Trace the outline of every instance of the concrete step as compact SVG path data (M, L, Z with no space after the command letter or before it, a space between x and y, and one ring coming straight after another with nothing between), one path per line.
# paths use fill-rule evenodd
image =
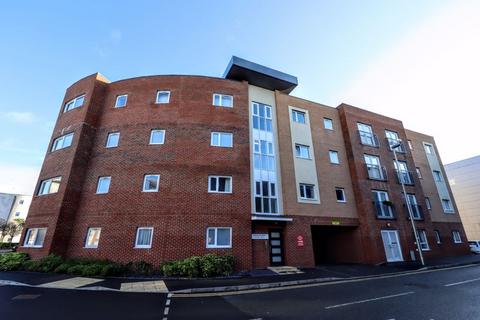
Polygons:
M268 269L280 275L293 274L298 274L305 273L295 267L289 266L279 266L277 267L268 267Z

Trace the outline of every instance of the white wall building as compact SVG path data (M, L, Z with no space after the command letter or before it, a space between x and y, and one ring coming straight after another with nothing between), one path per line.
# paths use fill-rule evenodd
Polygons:
M27 216L28 212L32 199L32 195L10 194L4 193L0 193L0 223L5 222L14 223L16 219L21 219L25 220ZM21 232L17 232L17 234L12 238L11 242L17 243L20 241ZM5 242L9 242L11 241L8 235L2 240Z

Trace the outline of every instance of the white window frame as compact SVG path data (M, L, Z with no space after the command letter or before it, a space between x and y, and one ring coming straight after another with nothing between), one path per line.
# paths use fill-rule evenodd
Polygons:
M142 188L142 192L158 192L159 188L160 179L160 175L158 174L145 174L144 176ZM151 190L147 190L145 189L145 185L147 178L148 177L156 177L157 179L157 183L156 188Z
M339 155L338 151L333 150L329 150L329 159L331 164L340 164ZM332 159L332 154L334 154L336 158L337 159ZM335 160L337 161L334 161Z
M74 133L72 132L70 132L54 139L53 144L52 142L51 152L57 151L62 149L70 147L73 142ZM71 137L69 141L70 142L67 146L65 143L67 137ZM60 145L58 148L57 145Z
M123 95L118 95L116 98L116 99L115 103L114 108L122 108L127 106L128 98L128 94L121 94ZM119 105L119 99L123 97L125 97L125 103L123 105Z
M98 248L101 235L101 227L89 227L87 230L87 235L85 239L84 248ZM88 244L88 241L90 237L91 232L94 232L98 230L99 231L98 240L99 241L95 244L91 245Z
M233 148L233 133L225 132L211 132L211 141L210 145L215 147L232 148ZM227 135L231 137L231 145L222 145L221 143L221 139L222 135ZM217 135L218 135L218 144L215 144L214 141L214 136Z
M301 110L292 109L292 121L298 123L302 124L306 124L306 112L300 111ZM299 114L302 115L303 115L303 122L301 121L299 121Z
M455 244L463 243L460 232L457 230L453 230L452 233L452 237Z
M424 229L419 229L417 230L419 245L422 251L429 251L430 249L426 232ZM422 237L423 235L423 239Z
M28 228L25 235L23 246L25 247L38 248L42 248L44 243L44 242L46 236L47 228L41 227L37 228ZM41 244L37 245L35 245L35 244L37 241L39 230L45 230L45 234ZM32 232L35 232L33 243L33 244L29 244L27 243L29 239Z
M437 170L432 170L432 172L434 179L435 182L443 182L443 177L441 171ZM438 172L438 176L437 174Z
M295 146L295 154L296 158L305 159L309 159L310 161L311 157L310 150L310 146L305 145L296 143ZM307 157L302 156L302 150L306 150L307 152Z
M347 202L345 190L343 187L335 187L335 191L337 204L338 203L345 203ZM337 191L341 191L343 196L343 200L338 200L337 193Z
M315 186L314 184L303 183L299 183L299 191L300 199L309 201L313 200L317 200ZM306 189L307 187L311 187L312 189L312 193L311 191L312 197L313 198L309 198L305 196L303 197L301 196L302 192L302 188L303 190L303 194L306 195Z
M37 196L42 196L50 194L54 194L58 192L58 188L56 192L50 192L52 185L52 183L53 181L58 182L59 186L57 187L60 188L61 178L61 176L56 176L58 177L55 177L47 179L41 181L40 186L37 193ZM44 188L45 185L48 185L48 192L44 193L41 193Z
M72 99L65 103L63 113L67 112L77 108L82 107L85 101L85 94L80 95ZM83 99L82 104L77 106L76 105L77 101ZM70 106L71 104L71 108Z
M381 215L378 214L378 210L376 213L376 217L382 219L392 219L395 217L394 212L392 207L384 204L383 201L390 201L388 192L383 190L379 190L373 189L372 192L374 195L374 202L376 203L380 203L382 204L381 211ZM383 195L384 200L381 200Z
M155 103L158 104L168 104L170 100L171 92L168 90L158 90L156 94L156 98ZM168 94L166 102L163 102L159 101L159 96L164 93Z
M154 228L152 227L137 227L136 231L135 244L134 248L141 249L148 249L152 247L153 238ZM140 230L151 230L150 238L149 241L149 245L139 245L138 243Z
M234 99L233 95L222 94L218 93L214 93L212 96L212 105L218 107L234 108L233 107L234 103ZM231 102L231 105L224 105L223 102L225 97L229 97ZM215 104L215 98L218 97L219 103L220 104Z
M111 176L100 176L97 181L97 185L96 194L105 194L109 193L109 190L111 182ZM99 192L99 188L100 188L101 181L108 181L108 186L106 192Z
M433 145L428 143L424 143L424 149L426 153L427 154L435 155L434 150Z
M114 148L118 147L120 139L120 132L116 131L118 132L109 132L107 135L107 139L105 147L108 148ZM118 136L117 142L116 145L111 145L110 147L109 143L112 136Z
M150 135L149 144L152 145L163 145L165 142L165 136L166 134L164 129L153 129L150 131ZM152 142L153 136L155 132L162 132L163 135L162 140L161 142Z
M452 206L452 201L449 199L442 198L441 200L443 211L446 213L450 213L454 212L453 205ZM449 205L449 207L448 209L445 205L445 202L446 200Z
M435 239L437 244L441 244L442 243L441 240L440 231L438 230L434 230Z
M232 248L232 236L233 230L232 232L232 227L207 227L206 234L206 248ZM229 229L230 238L229 239L229 245L217 245L218 235L218 229ZM215 230L215 234L214 243L216 244L209 244L208 238L209 234L209 230L213 230L211 229Z
M231 194L233 191L233 180L232 176L225 176L213 175L209 175L208 178L208 193L212 193ZM218 191L219 185L219 178L224 178L229 179L230 183L230 191ZM211 187L211 178L215 178L216 180L216 190L212 190Z
M323 119L324 129L329 130L334 130L334 128L333 119L325 117ZM331 128L326 125L328 122L331 126Z
M410 150L413 150L413 145L411 140L407 139L407 142Z

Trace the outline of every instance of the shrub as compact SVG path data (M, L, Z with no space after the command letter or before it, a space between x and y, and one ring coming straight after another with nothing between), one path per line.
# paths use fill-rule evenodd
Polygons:
M23 265L29 258L27 254L23 253L18 253L14 252L16 253L8 253L0 255L0 271L7 271L18 270L22 269Z
M180 266L181 262L179 261L169 261L171 262L166 262L162 264L160 268L162 272L164 275L169 277L176 276L181 276L181 270Z
M56 273L67 273L69 268L75 265L72 261L66 261L55 268L54 271Z
M231 274L233 270L234 261L233 256L229 255L225 256L218 256L214 254L208 254L202 257L201 268L201 272L203 277L224 276Z
M101 272L103 267L104 267L104 264L94 263L93 264L85 265L81 266L83 267L81 275L86 277L91 276L96 276L100 275Z
M67 269L67 273L71 275L82 275L84 271L85 266L81 264L74 264L76 265L72 265Z
M127 264L127 267L130 272L134 274L149 275L153 274L153 266L150 264L144 261L139 261L137 262L131 262Z
M23 263L22 270L34 272L36 271L40 271L40 261L36 260L28 260Z
M231 274L233 271L234 261L233 256L218 256L214 254L208 254L202 257L194 256L183 260L167 262L161 265L161 270L165 276L199 277L204 277L223 276Z
M53 254L49 254L51 255L46 256L39 260L39 266L38 271L47 272L52 272L60 265L64 262L63 258L59 256Z
M101 270L100 273L101 276L117 276L124 275L126 272L127 271L125 266L117 263L110 263L105 265L104 265Z

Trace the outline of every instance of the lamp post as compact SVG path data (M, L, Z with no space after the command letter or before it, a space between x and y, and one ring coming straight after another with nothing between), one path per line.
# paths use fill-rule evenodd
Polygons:
M390 144L390 148L392 149L394 156L395 163L397 168L397 174L402 187L403 193L406 203L412 227L414 233L416 246L419 253L420 259L422 266L425 266L425 264L422 250L420 246L417 229L416 229L413 215L409 200L406 192L405 187L403 180L403 179L399 174L399 168L400 168L398 160L396 153L396 148L400 147L401 145L401 141L399 141L393 144Z

